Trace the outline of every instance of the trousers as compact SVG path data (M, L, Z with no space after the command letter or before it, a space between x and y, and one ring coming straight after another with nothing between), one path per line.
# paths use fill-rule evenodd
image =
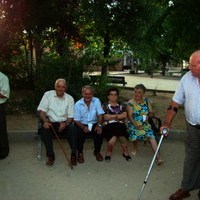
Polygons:
M0 105L0 159L3 159L7 157L9 153L9 143L7 131L6 113L5 108L5 103L1 104Z
M95 155L99 153L100 153L102 144L103 142L103 135L101 134L96 134L98 133L94 130L96 126L96 124L94 124L91 132L87 133L84 133L84 132L80 127L76 126L77 136L77 149L78 153L83 153L83 149L85 140L87 135L91 135L93 137L94 147L94 153Z
M187 134L185 142L185 158L184 162L183 173L182 188L185 190L190 191L198 189L200 189L200 129L196 127L192 126L188 123L186 124L187 130Z
M76 155L76 151L77 141L76 135L74 130L74 126L73 124L69 125L66 129L61 132L58 132L59 123L52 123L52 125L54 129L58 136L58 137L62 138L66 138L68 140L71 150L71 155ZM40 131L42 139L43 143L44 142L46 150L46 155L47 157L51 157L55 158L55 156L53 146L53 141L54 133L52 129L53 128L47 129L46 129L42 126Z

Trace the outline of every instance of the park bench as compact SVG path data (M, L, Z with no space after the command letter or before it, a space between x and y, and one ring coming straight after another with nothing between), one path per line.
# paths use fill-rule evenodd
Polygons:
M107 76L108 81L111 83L122 84L124 86L128 83L126 82L125 81L125 77L123 76ZM93 84L95 84L99 82L101 78L101 76L99 75L90 75L91 80Z

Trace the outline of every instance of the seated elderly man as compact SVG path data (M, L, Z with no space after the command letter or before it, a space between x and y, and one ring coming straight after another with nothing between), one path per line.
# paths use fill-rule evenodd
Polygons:
M83 147L85 140L86 135L90 134L93 136L94 144L94 154L96 158L97 161L102 161L103 159L102 155L100 154L101 146L103 141L102 130L102 123L104 111L103 110L99 99L93 96L94 94L94 90L91 86L87 85L82 87L82 98L78 101L76 102L75 107L74 119L77 130L77 135L78 139L77 148L78 153L77 160L80 164L84 162L83 151Z
M42 128L41 129L41 133L42 139L45 145L46 151L46 155L48 158L46 165L51 166L54 164L55 156L53 148L53 144L52 140L53 134L54 134L53 129L57 132L59 136L66 136L69 142L71 149L71 157L72 157L77 154L76 153L76 136L74 133L74 126L72 125L74 112L74 101L73 97L66 93L66 87L67 87L65 79L56 79L55 86L55 90L47 91L43 96L37 109L39 112L40 119L42 120L43 124ZM77 163L71 163L74 165Z

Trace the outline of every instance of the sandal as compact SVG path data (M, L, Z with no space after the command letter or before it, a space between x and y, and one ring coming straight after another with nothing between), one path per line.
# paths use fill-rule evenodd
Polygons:
M157 165L159 166L163 164L164 162L165 161L160 159L158 160L157 161Z
M127 161L131 161L133 159L129 156L131 155L127 155L123 154L123 156L126 160Z

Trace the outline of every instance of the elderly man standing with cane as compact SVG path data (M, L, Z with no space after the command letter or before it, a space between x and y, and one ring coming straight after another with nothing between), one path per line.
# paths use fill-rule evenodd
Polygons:
M74 133L74 126L72 125L74 114L74 98L65 92L67 87L65 79L56 79L55 86L55 90L47 91L43 96L38 107L39 114L40 118L42 121L43 125L41 131L41 136L46 148L46 154L48 158L46 165L51 166L54 164L55 156L53 148L52 136L57 133L61 136L66 136L69 142L71 149L71 159L76 156L76 136ZM76 162L72 162L68 164L76 165Z
M187 130L187 136L185 142L185 158L183 170L183 177L182 181L181 188L169 197L169 200L181 200L190 197L190 191L196 190L200 188L200 50L196 50L190 57L189 66L190 71L185 74L182 78L179 86L176 91L168 108L164 124L161 128L161 132L165 128L169 129L171 124L174 117L177 112L180 105L184 104L185 110L186 122ZM198 199L200 199L200 190L199 190L198 195Z

